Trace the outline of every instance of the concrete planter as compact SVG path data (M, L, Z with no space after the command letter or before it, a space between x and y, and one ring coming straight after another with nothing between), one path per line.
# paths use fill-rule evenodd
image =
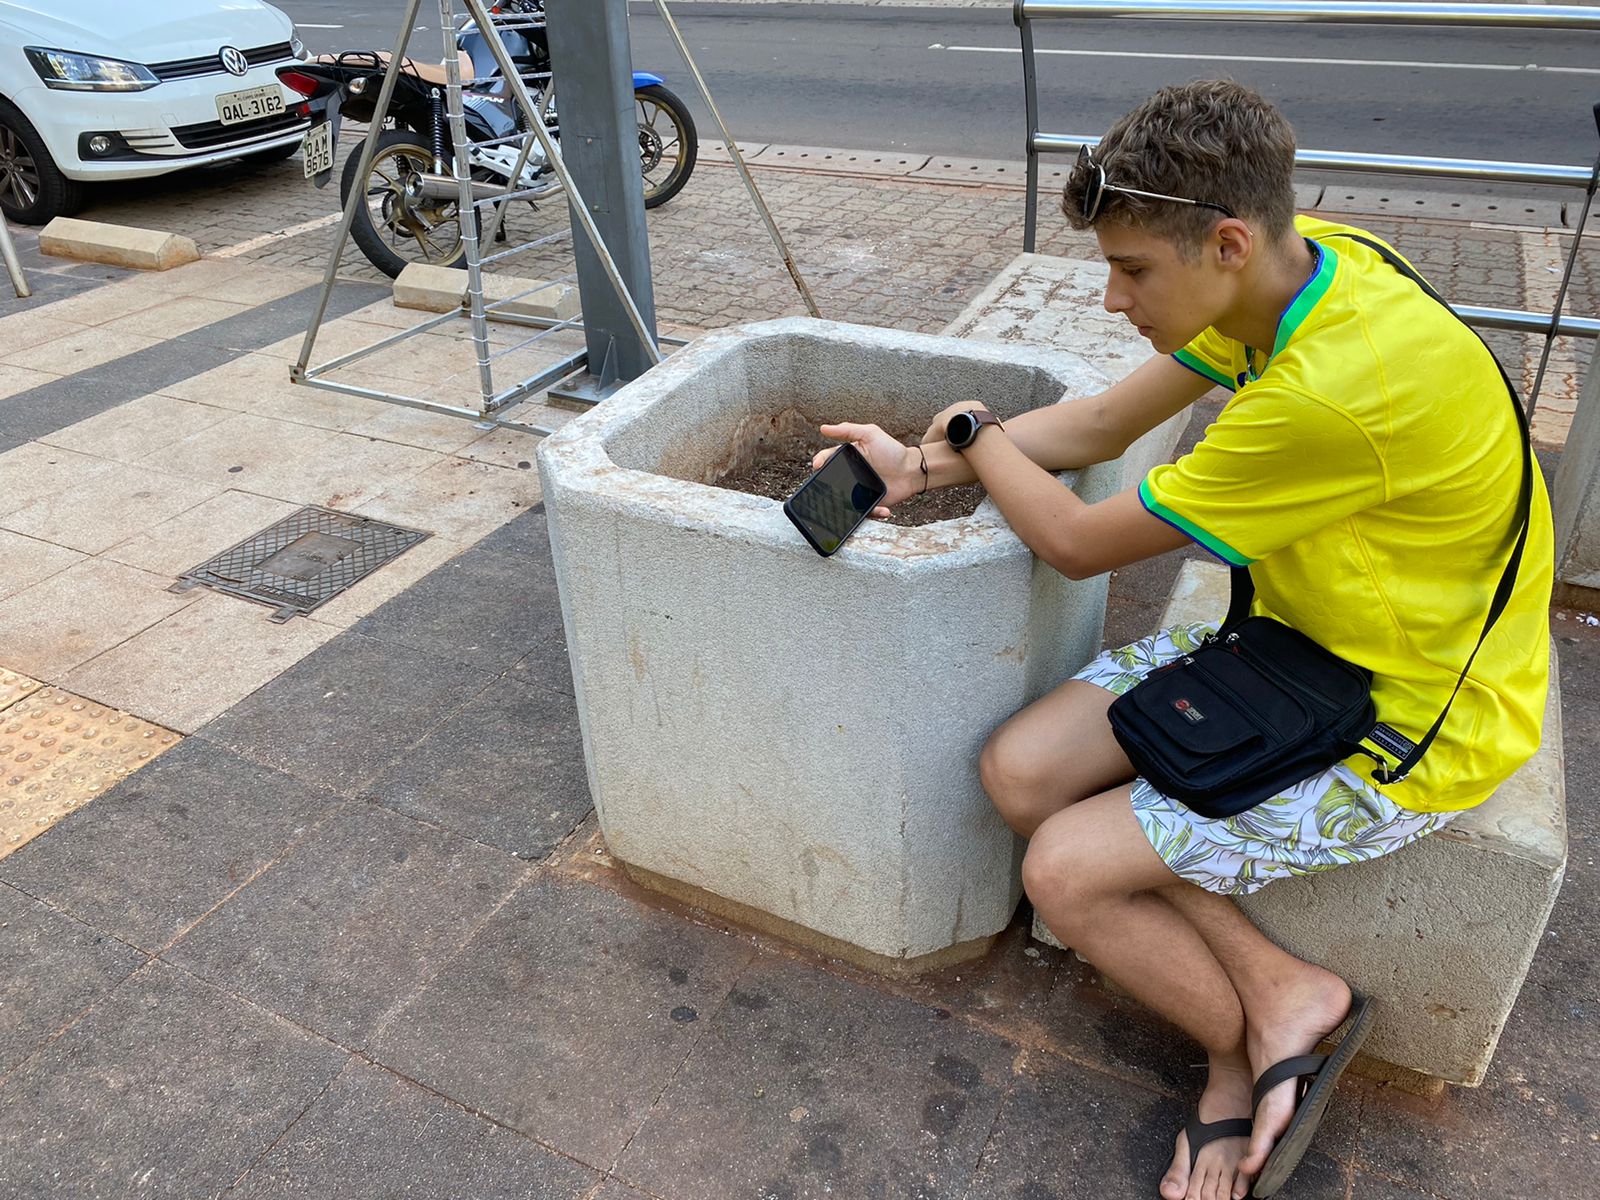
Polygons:
M1099 648L1106 579L1072 583L1036 561L987 501L974 516L911 529L869 521L834 558L822 560L804 543L773 500L709 486L773 431L845 418L911 428L958 399L986 405L1003 416L1106 386L1101 375L1076 357L795 318L705 336L543 443L538 453L593 798L608 847L639 879L882 969L915 969L978 952L1007 924L1018 898L1018 843L991 810L976 777L977 751L998 722L1066 677ZM1112 463L1065 477L1091 503L1120 488L1121 467Z

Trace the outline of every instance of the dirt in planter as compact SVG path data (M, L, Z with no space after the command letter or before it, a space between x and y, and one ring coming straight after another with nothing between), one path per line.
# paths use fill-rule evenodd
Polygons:
M758 438L753 454L740 455L742 461L727 473L711 481L714 486L783 501L793 494L812 472L811 461L816 452L833 444L812 429L805 432L772 432ZM923 495L906 498L894 507L888 523L905 526L919 526L972 515L985 496L985 491L979 483L957 487L935 489ZM923 431L919 428L915 433L890 431L898 440L909 443L919 439Z

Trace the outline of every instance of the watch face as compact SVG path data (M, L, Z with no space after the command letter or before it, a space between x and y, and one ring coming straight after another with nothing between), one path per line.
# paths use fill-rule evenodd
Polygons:
M964 449L972 442L977 431L977 423L969 412L961 412L950 417L947 422L947 442L956 449Z

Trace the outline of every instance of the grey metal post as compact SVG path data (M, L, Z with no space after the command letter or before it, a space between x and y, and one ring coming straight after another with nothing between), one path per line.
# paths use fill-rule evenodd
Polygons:
M547 0L545 14L559 117L561 153L653 341L656 327L634 98L626 0ZM641 375L659 357L643 344L596 251L584 238L573 240L589 360L587 375L566 381L552 392L573 400L598 401L618 384Z
M4 217L0 214L0 253L12 282L13 290L18 298L28 298L32 293Z

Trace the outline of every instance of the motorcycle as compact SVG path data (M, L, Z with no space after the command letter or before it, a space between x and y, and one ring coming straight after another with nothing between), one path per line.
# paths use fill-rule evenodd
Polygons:
M374 267L394 278L411 262L465 267L462 219L459 185L453 175L454 143L444 103L446 68L407 59L401 65L365 181L359 179L360 153L349 154L339 183L343 202L359 187L367 201L356 208L350 235ZM469 22L456 35L473 197L483 201L517 190L533 209L561 192L559 181L536 140L521 157L529 125L490 52L484 34ZM371 122L390 56L378 51L346 51L278 68L279 81L304 98L300 110L312 123L303 143L304 173L320 189L331 180L338 130L343 117ZM633 72L645 206L654 209L681 191L696 161L696 130L688 110L656 74ZM559 138L559 122L542 23L542 0L510 0L501 39L553 141ZM503 220L495 236L505 240Z

